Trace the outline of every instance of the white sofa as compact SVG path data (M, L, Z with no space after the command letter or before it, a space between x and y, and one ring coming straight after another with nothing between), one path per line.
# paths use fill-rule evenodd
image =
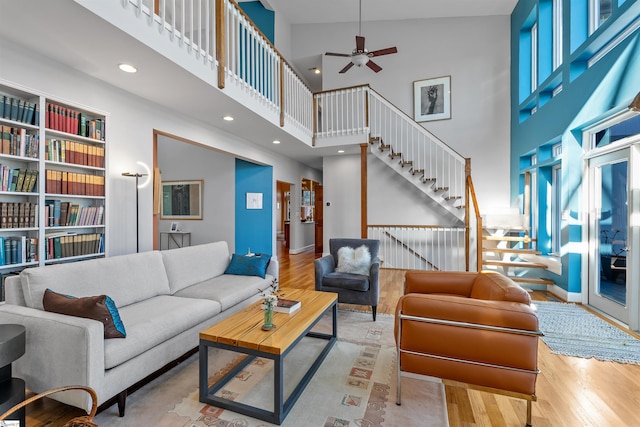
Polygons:
M23 324L26 328L26 353L13 366L13 375L24 379L29 390L39 393L59 386L79 384L93 387L101 404L117 395L120 415L124 416L126 389L198 346L199 332L260 299L263 292L269 293L277 277L278 265L274 256L269 264L265 277L224 274L231 259L226 241L207 244L165 251L156 251L26 269L18 276L7 277L5 284L6 302L0 306L0 323ZM104 339L104 325L99 321L44 311L42 298L47 287L59 293L80 297L106 294L115 302L126 331L126 338ZM68 392L54 397L65 403L85 409L91 408L85 393Z

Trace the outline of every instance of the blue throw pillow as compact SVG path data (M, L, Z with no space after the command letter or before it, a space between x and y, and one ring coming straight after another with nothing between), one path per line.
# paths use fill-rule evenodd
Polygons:
M115 303L111 298L105 295L77 298L73 296L57 293L50 289L46 289L43 299L43 303L45 311L98 320L104 324L104 338L126 338L126 332Z
M267 268L271 259L271 255L267 254L256 254L252 256L233 254L231 261L224 274L255 276L265 278Z

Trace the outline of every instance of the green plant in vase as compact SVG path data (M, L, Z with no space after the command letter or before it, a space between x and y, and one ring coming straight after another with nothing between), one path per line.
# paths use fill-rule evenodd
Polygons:
M264 302L264 322L262 328L264 330L270 330L276 327L273 323L273 308L274 304L277 304L278 297L274 293L265 297Z

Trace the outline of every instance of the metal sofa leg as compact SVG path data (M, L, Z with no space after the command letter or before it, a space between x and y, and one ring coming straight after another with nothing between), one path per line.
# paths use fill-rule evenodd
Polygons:
M377 306L372 306L373 321L375 322L376 320Z
M527 400L527 421L525 426L528 427L532 427L532 402L531 400Z

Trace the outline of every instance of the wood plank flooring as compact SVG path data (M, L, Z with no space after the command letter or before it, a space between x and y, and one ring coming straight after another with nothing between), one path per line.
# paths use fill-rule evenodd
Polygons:
M602 427L639 426L640 420L640 366L605 362L554 355L541 340L539 347L539 367L542 371L537 380L538 401L533 403L533 423L534 427L585 426ZM445 384L450 427L464 427L485 426L500 427L523 426L526 418L526 402L514 398L451 386ZM314 289L313 251L291 255L281 246L278 250L280 266L280 286L308 289ZM83 414L80 410L61 404L49 399L28 406L27 427L61 427L67 419ZM402 294L404 271L382 269L381 274L381 297L378 307L378 313L394 314L397 300ZM546 293L534 292L531 297L535 300L546 300ZM355 309L369 311L365 306L349 306Z

